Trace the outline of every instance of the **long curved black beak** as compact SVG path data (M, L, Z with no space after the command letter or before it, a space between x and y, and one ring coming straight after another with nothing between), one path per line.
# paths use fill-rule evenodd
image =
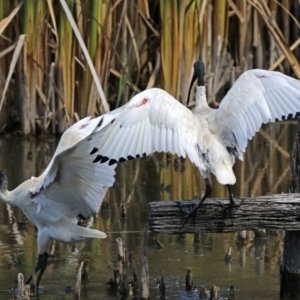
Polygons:
M194 83L196 79L198 79L197 86L204 86L204 81L205 67L203 62L201 61L198 61L193 64L194 69L194 73L190 83L188 94L187 102L187 106L189 103L189 99L191 90Z

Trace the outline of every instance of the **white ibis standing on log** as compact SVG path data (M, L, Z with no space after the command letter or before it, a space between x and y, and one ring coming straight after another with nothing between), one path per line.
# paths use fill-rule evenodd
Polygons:
M146 90L134 96L128 103L109 114L114 115L114 121L103 136L104 141L99 148L100 157L104 156L110 161L119 162L148 155L154 152L169 152L184 157L188 157L195 164L205 181L206 189L204 194L198 203L190 212L186 212L185 224L190 215L195 219L197 210L209 195L212 189L207 174L212 173L220 184L227 185L229 193L230 209L238 205L234 202L229 186L235 184L236 178L232 168L236 158L242 160L249 139L253 137L263 124L298 117L300 110L300 81L279 72L256 69L244 72L233 85L221 102L218 109L210 108L207 102L204 83L204 63L198 60L194 65L194 74L190 85L189 94L193 83L197 79L195 112L193 113L165 91L157 88Z

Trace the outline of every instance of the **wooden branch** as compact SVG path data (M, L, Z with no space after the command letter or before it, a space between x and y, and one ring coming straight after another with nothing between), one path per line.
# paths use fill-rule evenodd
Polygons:
M219 199L207 199L197 213L194 227L191 216L182 230L181 229L185 216L181 211L176 201L159 201L150 203L151 211L149 223L151 231L165 233L188 233L211 232L231 232L243 230L252 230L260 228L265 228L277 230L300 230L300 194L279 194L253 198L235 198L236 203L243 201L240 207L232 209L232 212L224 209L220 204L229 204L229 200ZM180 201L184 210L190 210L199 200L193 200L191 201Z

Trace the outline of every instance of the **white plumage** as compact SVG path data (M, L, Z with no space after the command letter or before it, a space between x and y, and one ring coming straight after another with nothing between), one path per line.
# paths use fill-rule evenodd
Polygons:
M276 119L281 120L289 116L295 116L300 109L300 82L278 72L272 72L261 70L250 70L241 75L220 104L219 109L213 109L208 106L206 99L204 86L197 86L196 97L196 109L194 114L165 91L155 88L143 91L135 96L125 105L109 114L114 115L115 120L103 136L104 141L99 148L99 153L117 161L144 156L154 152L169 152L184 157L188 156L193 163L198 167L200 172L212 172L221 184L235 184L235 178L231 169L237 155L241 160L246 149L247 143L261 127L262 123L274 122ZM218 178L218 171L222 164L228 168L228 179ZM228 152L227 146L232 151ZM236 151L236 156L232 153Z
M7 191L7 177L0 171L0 200L20 208L26 216L38 229L38 245L39 259L35 271L40 271L37 281L39 283L47 264L48 253L50 244L53 239L63 242L79 242L88 238L106 238L106 233L94 229L86 228L77 225L77 216L87 218L98 211L107 188L113 185L116 164L98 163L93 162L96 156L93 152L101 139L102 129L111 121L110 116L102 116L95 119L85 118L71 126L62 136L55 153L48 166L41 176L32 178L24 182L12 191ZM28 284L32 278L32 274L25 283Z
M285 75L281 73L257 69L248 71L241 75L223 99L218 109L213 109L208 106L205 93L204 78L204 66L202 62L195 62L194 67L195 71L191 85L198 77L198 83L196 93L196 106L194 114L170 95L161 89L155 88L144 91L134 96L127 104L107 115L113 115L115 119L103 136L104 141L99 148L99 153L115 161L122 161L148 155L154 152L169 152L184 157L188 156L191 161L197 166L206 183L206 190L205 194L199 203L188 215L195 217L195 212L212 190L208 178L208 173L214 174L220 184L227 185L232 207L234 204L230 190L230 186L236 182L236 178L233 172L232 167L236 158L242 159L248 142L260 128L263 123L273 122L297 117L300 111L300 81Z

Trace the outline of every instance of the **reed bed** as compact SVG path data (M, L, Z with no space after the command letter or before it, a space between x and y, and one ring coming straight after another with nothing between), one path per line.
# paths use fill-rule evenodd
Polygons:
M241 72L252 68L277 69L300 79L300 24L300 5L298 1L252 0L184 0L180 1L136 0L132 1L124 0L45 0L7 1L1 0L0 5L0 31L1 35L0 52L0 131L17 131L24 135L35 135L41 133L61 134L72 122L88 115L96 116L115 108L125 103L137 92L155 86L163 88L185 104L188 86L192 73L193 61L200 59L206 64L206 78L209 101L216 106L220 97Z

